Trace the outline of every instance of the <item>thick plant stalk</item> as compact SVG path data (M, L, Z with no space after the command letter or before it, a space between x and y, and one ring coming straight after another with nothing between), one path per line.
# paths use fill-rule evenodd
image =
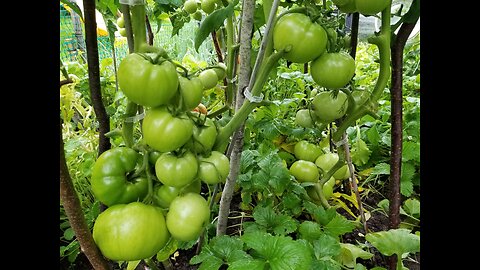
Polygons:
M238 89L236 96L236 100L235 109L238 110L243 104L245 98L242 92L248 86L251 73L250 63L251 51L251 41L252 37L255 0L243 0L242 21L240 36L240 46L239 50L240 62ZM230 157L230 169L228 177L221 196L216 234L217 236L224 235L226 232L227 224L231 201L232 199L235 185L240 169L240 161L243 148L244 122L243 122L233 135L234 140L232 141L233 145L232 151Z
M400 213L401 201L400 184L401 176L402 154L402 148L403 126L402 122L403 118L403 95L402 91L403 73L403 52L406 42L416 23L416 19L414 23L403 23L400 28L396 37L392 45L392 87L390 91L391 95L391 151L389 188L390 192L389 197L389 228L394 229L398 228L400 224ZM389 269L397 269L397 260L396 255L392 255L389 261Z
M350 53L351 57L355 59L356 55L356 50L358 42L358 38L359 22L359 14L360 13L356 12L352 14L352 18L351 35L351 48Z
M62 134L62 122L60 118L60 199L63 205L71 227L72 228L79 243L82 251L86 256L94 269L100 270L104 270L110 269L108 264L102 255L95 243L86 222L78 196L74 188L68 169L65 158L64 150L64 146Z
M95 11L95 0L83 0L84 7L85 27L87 58L90 93L90 94L95 114L99 124L99 144L98 155L111 148L111 144L109 138L104 135L110 131L110 120L105 108L102 100L100 80L99 59L98 55L97 30Z

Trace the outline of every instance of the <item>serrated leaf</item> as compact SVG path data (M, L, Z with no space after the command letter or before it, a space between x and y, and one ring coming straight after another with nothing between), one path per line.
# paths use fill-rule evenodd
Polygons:
M203 261L198 269L199 270L218 270L224 264L222 260L221 259L217 257L211 256L212 257L208 257Z
M309 269L311 264L312 258L310 251L303 243L294 241L291 237L283 236L273 236L269 234L265 234L260 232L253 232L251 233L246 233L241 237L247 246L255 250L259 257L258 259L262 259L267 262L272 270L300 270Z
M357 226L355 222L347 219L343 216L339 214L337 214L329 223L325 225L324 230L327 233L333 236L339 236L353 231L353 229Z
M352 161L355 165L360 166L361 166L367 163L370 157L371 152L366 143L361 138L357 138L357 140L353 145L352 149L351 150L351 155Z
M180 30L181 29L182 29L185 24L189 22L191 18L190 14L183 10L182 10L180 11L179 11L170 16L170 20L172 24L172 31L171 36L179 35L178 34Z
M390 164L384 163L378 163L373 169L371 173L371 174L376 175L390 175Z
M340 243L341 251L339 257L339 261L344 265L350 268L354 268L356 264L356 259L359 258L365 259L369 259L374 256L373 255L372 253L368 252L357 246L349 243Z
M291 217L286 215L280 214L276 214L274 210L270 207L266 207L256 206L253 212L253 216L256 223L265 228L267 232L273 232L278 235L284 235L292 232L296 230L297 226L296 221Z
M244 259L232 262L227 269L232 270L264 270L266 262L264 260L249 258L248 259Z
M178 241L173 238L170 238L166 245L156 254L156 259L159 261L163 261L167 260L170 256L171 255L177 250L178 246Z
M301 239L305 239L309 241L312 241L317 239L322 235L324 234L322 230L320 225L318 223L311 221L303 221L299 226L298 230Z
M195 49L198 53L199 48L205 39L209 36L211 32L218 30L224 23L225 19L233 14L234 10L234 7L238 4L239 0L233 0L227 7L218 9L211 13L201 22L200 26L196 32L194 40Z
M413 185L412 180L416 170L414 165L410 163L404 163L402 164L401 173L401 180L400 178L401 184L401 194L408 197L413 193Z
M241 155L240 166L240 172L243 173L247 172L247 170L251 169L255 164L256 166L256 158L259 154L258 151L254 150L250 150L249 149L242 151Z
M214 254L218 257L223 259L223 260L228 262L233 261L240 258L246 257L246 252L243 251L243 242L238 238L231 237L226 235L216 237L211 240L209 245L213 247Z
M402 160L403 162L412 160L415 161L420 162L420 147L419 143L411 141L407 141L403 143L402 150Z
M330 259L331 260L314 260L310 269L311 270L340 270L342 269L340 265L334 261Z
M412 233L408 229L401 228L397 229L391 229L387 231L382 231L371 233L367 233L364 238L369 242L383 254L383 255L388 256L395 254L400 258L403 254L408 253L415 253L420 251L420 236Z
M320 223L320 225L325 225L329 223L337 214L336 210L333 207L326 210L321 205L317 205L313 203L309 202L305 202L304 205L305 209L311 214L316 221Z
M320 259L324 257L335 257L339 255L341 251L341 247L338 238L326 234L322 234L317 240L313 241L314 252L316 259Z

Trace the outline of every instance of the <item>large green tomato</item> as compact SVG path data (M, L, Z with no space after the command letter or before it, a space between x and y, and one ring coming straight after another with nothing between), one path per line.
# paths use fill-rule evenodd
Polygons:
M199 160L200 164L198 174L198 178L204 182L208 184L224 183L227 179L230 168L230 163L228 157L222 153L217 151L212 151L208 157L200 157Z
M120 204L109 207L97 217L93 227L93 238L103 255L107 258L114 261L132 261L146 259L152 257L162 249L171 237L167 228L165 218L160 208L138 202L133 202L128 204Z
M315 164L321 169L324 174L328 171L338 162L339 158L338 154L336 153L329 152L319 156L315 161ZM347 163L343 165L333 174L333 178L342 180L347 178L350 176L350 172Z
M137 53L133 53L126 56L119 65L117 74L119 86L127 98L137 104L148 107L156 107L161 105L168 104L177 92L179 82L175 65L168 61L165 61L160 64L154 64Z
M313 109L317 117L318 121L325 123L329 123L344 116L348 107L347 95L340 90L335 98L330 91L323 91L316 95L312 101Z
M312 128L314 125L315 119L316 117L314 112L308 109L301 109L297 111L295 118L295 124L302 127L308 128Z
M210 14L211 13L215 10L216 6L216 0L201 0L201 8L206 14Z
M199 124L194 125L193 131L192 142L192 151L198 154L206 153L212 149L216 139L217 135L217 128L214 121L210 118L206 118L205 122L201 125Z
M116 147L103 152L95 162L92 169L91 184L93 193L99 201L108 206L119 204L124 204L143 199L148 194L148 181L146 177L132 177L131 174L137 168L141 166L142 159L140 154L131 148L123 147Z
M355 0L356 7L358 12L364 15L368 16L369 15L374 15L384 10L388 5L390 0Z
M323 153L321 147L317 145L304 140L301 140L296 143L294 147L294 154L296 158L300 160L304 160L312 162L314 162L318 156L319 156Z
M190 79L184 78L186 77L179 76L179 90L182 101L183 111L190 111L197 107L200 103L202 99L203 95L203 85L201 81L198 77L194 77Z
M283 58L295 63L306 63L318 57L325 52L328 39L325 29L320 25L311 21L311 19L306 15L299 13L290 13L281 17L276 23L273 30L273 46L278 51L285 49L287 46L291 46L290 51L285 54Z
M198 76L198 77L201 81L205 90L210 89L216 86L218 82L219 78L218 78L217 74L214 69L207 69L202 71L201 71Z
M316 59L311 63L310 73L314 81L319 85L326 88L331 89L336 89L341 88L346 86L352 78L355 72L355 61L349 54L342 52L338 52L336 53L325 53Z
M166 106L159 106L161 107L152 108L146 111L142 126L142 132L146 143L155 150L162 152L167 152L175 150L182 146L190 140L193 133L194 122L185 114L181 114L176 117L169 112Z
M198 238L206 225L209 221L210 215L209 203L200 195L196 193L186 193L175 198L170 204L169 210L166 215L166 221L167 227L173 238L182 241L190 241Z
M291 175L293 175L298 182L317 182L319 178L319 172L317 166L312 162L304 160L296 160L290 167L289 171Z
M167 152L162 154L157 160L155 166L155 171L156 175L160 182L166 185L176 187L182 187L187 185L193 182L197 174L199 165L196 157L191 151L187 151L179 156L176 155L171 152Z
M201 190L201 182L198 178L191 183L183 187L176 187L165 185L159 185L155 186L154 190L154 194L153 198L155 203L162 208L169 208L170 204L177 196L191 192L199 194Z

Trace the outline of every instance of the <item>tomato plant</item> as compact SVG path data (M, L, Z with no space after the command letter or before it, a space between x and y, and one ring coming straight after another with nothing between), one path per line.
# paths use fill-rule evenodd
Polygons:
M319 57L312 61L311 66L310 73L315 82L319 85L326 88L331 89L336 89L340 88L345 87L352 78L355 72L355 60L348 54L344 52L338 52L334 53L324 53Z
M273 46L278 51L285 49L287 46L291 46L290 51L285 54L283 58L296 63L306 63L320 56L326 49L328 38L326 31L320 24L311 21L311 20L308 16L300 13L292 13L282 16L276 23L273 30Z
M121 62L118 68L118 83L120 88L127 97L132 101L140 105L150 107L155 107L169 103L177 92L179 81L175 65L170 62L165 60L159 61L156 60L157 55L132 53L126 56Z
M170 203L169 209L166 215L166 223L168 230L175 239L183 241L189 241L197 239L200 235L205 225L209 220L210 215L210 211L208 203L201 195L194 193L186 193L186 194L178 196Z
M104 204L108 206L119 204L129 203L134 201L141 200L147 195L148 189L148 182L146 176L140 176L132 177L132 172L139 168L142 162L141 155L133 149L125 147L118 147L104 152L98 157L93 166L91 181L92 190L96 198Z
M161 152L167 152L175 150L182 146L189 141L193 133L194 122L184 113L182 113L177 116L172 115L168 110L166 106L159 106L161 107L152 108L146 111L142 127L142 132L146 143L154 149Z
M132 261L146 259L151 257L161 250L170 238L170 234L167 228L165 218L160 208L151 205L147 205L140 202L132 202L128 204L120 204L109 207L97 217L93 229L93 237L95 242L104 256L115 261Z
M329 123L344 116L348 107L347 95L341 91L335 96L333 92L329 91L323 91L318 94L314 97L312 102L313 108L317 117L318 121L325 123Z

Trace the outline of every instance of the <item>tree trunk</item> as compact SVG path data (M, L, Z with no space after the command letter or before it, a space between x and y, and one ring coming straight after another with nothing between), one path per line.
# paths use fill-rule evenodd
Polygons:
M72 228L79 243L82 251L86 256L94 269L107 270L109 267L107 262L102 255L95 243L86 222L84 214L82 210L80 202L69 173L65 158L64 150L64 146L62 134L62 121L60 118L60 200L63 205L71 227Z
M90 94L96 116L99 123L99 144L98 155L111 148L111 144L109 138L104 135L110 131L110 120L105 109L102 99L100 80L99 59L98 55L97 28L95 10L95 0L83 0L84 9L85 27L87 58Z

